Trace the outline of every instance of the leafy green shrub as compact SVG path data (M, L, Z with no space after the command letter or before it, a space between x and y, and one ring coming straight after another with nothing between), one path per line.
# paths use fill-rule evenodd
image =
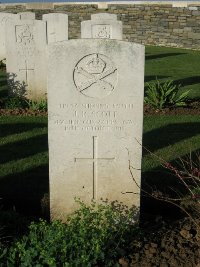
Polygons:
M6 259L8 251L8 249L2 244L1 243L0 241L0 267L8 266L6 264Z
M23 98L17 97L10 97L6 99L5 102L5 108L8 109L26 108L27 107L27 103L26 102Z
M103 204L96 205L93 201L90 206L86 206L84 203L80 202L80 208L68 217L66 224L62 223L59 221L54 221L50 224L42 220L38 223L32 223L30 226L30 233L14 244L11 248L7 259L7 266L42 266L61 266L80 267L93 266L96 264L103 264L103 266L114 266L114 260L121 254L126 243L136 232L137 228L136 223L133 223L133 217L136 213L136 211L131 211L127 209L123 209L116 205L111 206Z
M178 85L174 84L172 80L169 80L162 83L157 79L156 78L156 82L148 83L147 86L146 96L144 99L145 103L146 103L157 109L162 109L168 107L179 107L186 106L187 97L188 97L189 90L180 94L178 94L179 88L180 90L180 85Z

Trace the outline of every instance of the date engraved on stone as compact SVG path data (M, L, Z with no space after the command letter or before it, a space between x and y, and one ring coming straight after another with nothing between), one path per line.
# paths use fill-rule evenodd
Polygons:
M92 28L92 38L109 39L111 38L111 29L110 25L93 25Z
M96 54L91 54L84 57L76 64L73 75L75 85L79 92L84 95L89 97L96 98L103 98L111 94L111 92L115 89L117 82L117 69L111 59L106 56L101 54L95 53Z
M32 29L31 25L17 25L15 29L16 35L16 42L24 45L25 46L30 44L33 43L33 38Z

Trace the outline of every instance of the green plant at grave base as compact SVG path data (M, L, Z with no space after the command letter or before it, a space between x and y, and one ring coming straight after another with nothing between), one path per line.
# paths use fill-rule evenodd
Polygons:
M6 99L4 104L6 109L13 109L22 108L26 108L27 106L27 104L24 98L16 97L10 97Z
M29 109L36 111L38 110L43 111L47 111L47 100L33 101L35 100L28 100L26 101Z
M5 63L6 59L5 58L1 60L0 61L0 69L5 69L6 65Z
M174 84L172 80L168 80L162 83L157 79L156 78L156 82L148 83L147 86L146 96L144 99L145 103L146 103L157 109L162 109L168 107L182 107L187 105L186 103L188 95L190 90L186 91L182 94L178 94L178 92L181 86L179 85Z
M77 266L93 266L99 264L103 264L103 266L113 266L117 256L121 256L125 245L128 239L133 237L133 236L138 230L136 223L133 222L134 215L136 215L136 210L129 210L123 207L118 204L111 206L107 204L97 204L93 201L90 205L86 205L82 202L78 201L80 205L80 208L68 217L66 224L62 223L59 221L54 221L50 224L42 220L38 223L32 223L30 226L30 231L28 235L23 237L20 241L16 242L11 248L6 262L12 266Z

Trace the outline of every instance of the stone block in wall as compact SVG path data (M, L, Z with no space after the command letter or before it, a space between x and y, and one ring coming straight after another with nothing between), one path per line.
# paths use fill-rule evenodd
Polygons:
M52 9L54 8L53 3L48 2L46 3L42 2L44 3L26 3L26 7L27 11L29 9L39 10Z
M189 6L188 9L192 11L194 11L198 10L198 7L194 6Z
M200 40L200 33L188 32L188 38Z

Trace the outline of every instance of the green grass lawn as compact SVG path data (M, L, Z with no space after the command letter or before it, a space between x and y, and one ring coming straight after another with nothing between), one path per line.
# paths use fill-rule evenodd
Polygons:
M0 116L0 149L1 153L0 164L0 196L7 200L8 204L14 205L18 211L25 209L27 213L37 212L40 208L40 200L48 190L49 177L48 170L48 152L47 129L47 117L28 117ZM173 162L191 152L197 152L200 148L200 116L166 116L148 116L144 118L144 126L143 145L157 155L170 162ZM142 170L144 177L151 177L151 181L163 179L163 173L158 170L160 163L154 156L152 156L144 150L143 157L143 165ZM156 177L155 173L160 175Z
M200 98L200 51L195 51L183 49L172 48L158 47L146 46L145 51L146 49L145 72L145 82L153 82L156 78L163 81L168 79L172 80L176 83L182 85L182 90L191 90L189 94L190 98Z
M0 121L0 196L7 199L6 204L11 205L14 203L18 208L18 212L21 209L31 214L37 213L40 208L40 201L46 191L48 193L48 151L47 128L47 117L31 117L1 116Z

